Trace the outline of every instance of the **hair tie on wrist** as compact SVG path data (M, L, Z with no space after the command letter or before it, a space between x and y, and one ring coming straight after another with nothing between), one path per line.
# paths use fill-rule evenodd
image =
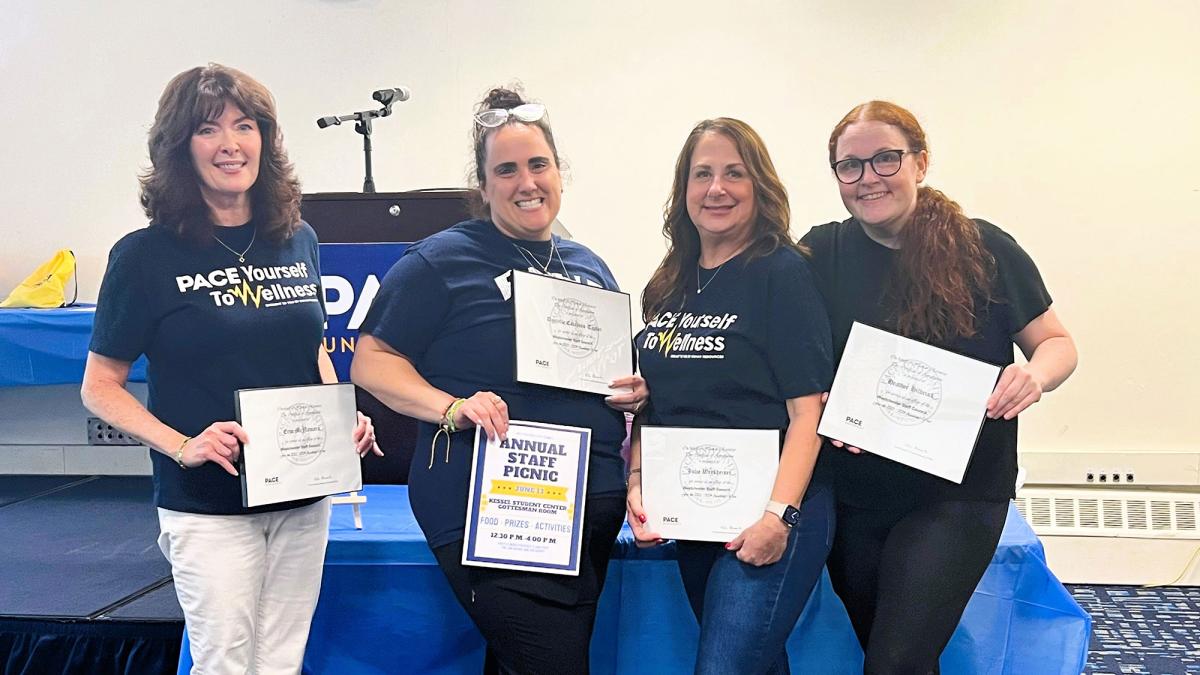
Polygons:
M448 433L454 433L458 431L454 419L460 407L468 401L464 398L458 398L449 405L443 416L445 425L447 429Z
M463 398L458 398L448 405L441 417L439 424L439 428L432 439L430 459L427 469L432 469L436 453L436 447L439 437L444 434L446 437L445 464L449 462L449 456L451 441L450 435L457 432L458 430L453 421L456 414L461 405L465 403L467 399Z

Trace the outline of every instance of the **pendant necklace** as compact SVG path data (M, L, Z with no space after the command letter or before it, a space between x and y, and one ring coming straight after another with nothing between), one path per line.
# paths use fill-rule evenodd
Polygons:
M229 246L213 233L212 235L214 239L223 247L238 257L239 262L244 263L246 254L254 244L257 232L257 229L255 228L249 243L243 251L239 252Z
M700 282L700 265L697 261L696 269L697 295L701 294L715 279L721 270L728 261L717 267L712 276L702 285Z
M539 269L545 274L549 275L548 271L553 261L556 253L565 273L567 273L566 267L552 237L551 239L551 247L546 264L542 265L535 254L528 249L515 243L512 244L522 256L526 262L531 264L534 268Z

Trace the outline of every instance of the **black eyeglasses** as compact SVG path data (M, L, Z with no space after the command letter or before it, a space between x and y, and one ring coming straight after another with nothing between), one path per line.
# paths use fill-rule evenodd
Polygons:
M835 162L831 165L837 179L844 184L853 184L862 179L865 171L865 164L869 163L875 174L881 177L889 177L899 172L904 154L916 154L910 151L892 149L880 151L868 159L849 158Z

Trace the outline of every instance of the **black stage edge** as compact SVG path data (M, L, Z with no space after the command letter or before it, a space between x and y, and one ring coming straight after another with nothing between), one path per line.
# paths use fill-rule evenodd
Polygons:
M176 672L184 620L174 594L169 566L157 547L158 526L150 477L72 476L0 476L0 529L8 545L0 550L0 665L5 675L64 674L135 675Z

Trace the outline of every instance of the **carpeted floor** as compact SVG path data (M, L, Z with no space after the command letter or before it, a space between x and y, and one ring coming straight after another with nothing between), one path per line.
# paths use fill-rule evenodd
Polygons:
M1165 675L1200 674L1200 588L1188 587L1145 588L1126 586L1098 586L1074 585L1068 587L1077 601L1092 617L1094 621L1086 673L1090 675Z

